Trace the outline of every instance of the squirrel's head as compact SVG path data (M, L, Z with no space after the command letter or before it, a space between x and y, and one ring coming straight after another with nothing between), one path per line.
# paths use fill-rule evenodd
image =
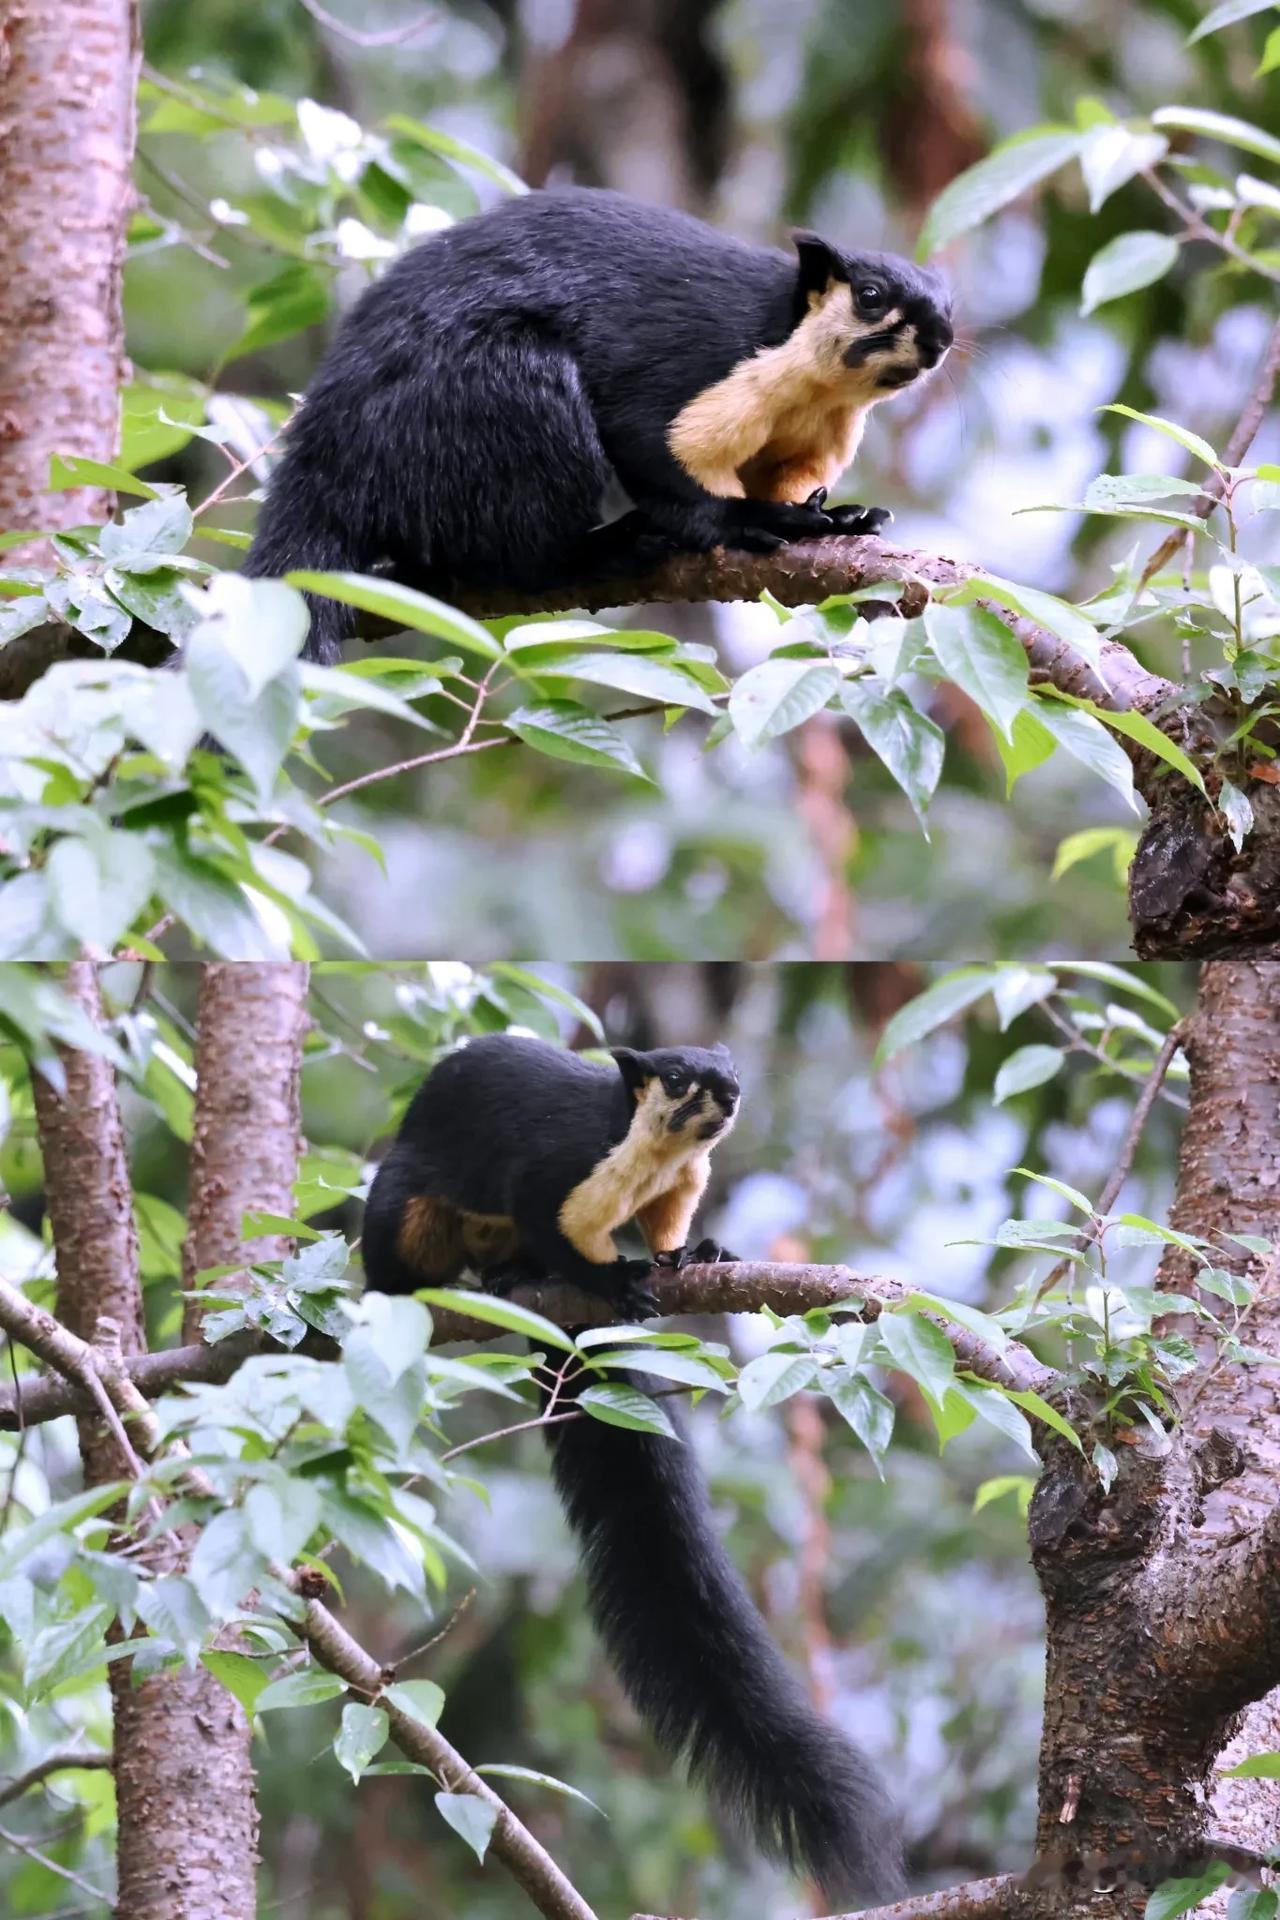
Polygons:
M940 275L894 254L877 252L845 253L807 230L793 235L799 256L796 310L798 322L820 310L823 332L845 367L865 373L874 398L904 387L939 364L954 341L951 291Z
M621 1047L611 1051L629 1094L655 1130L703 1141L719 1138L729 1131L736 1117L741 1091L730 1052L722 1044L710 1049L688 1047L666 1048L643 1052Z

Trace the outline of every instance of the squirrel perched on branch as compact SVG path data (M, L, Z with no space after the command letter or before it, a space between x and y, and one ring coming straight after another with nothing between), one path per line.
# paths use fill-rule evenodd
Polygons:
M736 240L689 216L601 189L536 190L462 222L411 249L356 302L308 390L271 483L245 571L255 575L390 567L396 580L443 595L470 587L536 592L647 567L666 555L725 546L760 551L833 532L874 533L891 515L883 508L827 504L827 495L856 453L869 409L938 365L953 341L950 294L939 276L892 254L846 252L810 232L795 235L796 256ZM352 629L349 608L314 597L307 657L331 661Z

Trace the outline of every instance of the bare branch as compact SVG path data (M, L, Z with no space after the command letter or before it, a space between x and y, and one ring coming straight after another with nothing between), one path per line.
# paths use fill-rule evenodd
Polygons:
M757 1312L768 1306L782 1315L857 1301L868 1321L905 1300L913 1290L893 1280L858 1275L846 1267L743 1262L689 1266L677 1273L656 1268L650 1280L664 1316ZM242 1332L212 1346L194 1344L138 1358L128 1364L129 1379L150 1400L186 1382L218 1384L230 1379L249 1355L274 1348L258 1336ZM965 1327L940 1319L962 1366L996 1384L1043 1393L1054 1385L1055 1375L1025 1347L1012 1340L1003 1351ZM82 1393L61 1380L42 1378L0 1391L0 1432L35 1425L88 1405ZM564 1327L606 1325L618 1317L607 1301L556 1281L515 1290L512 1299ZM433 1344L494 1339L495 1327L467 1314L433 1308ZM335 1358L338 1348L321 1335L306 1339L299 1351L316 1357Z
M1021 1884L1018 1876L1006 1874L904 1899L891 1905L862 1910L855 1914L827 1916L827 1920L991 1920L1013 1913L1013 1899ZM631 1920L661 1920L660 1916L636 1914Z
M1083 1252L1096 1241L1102 1231L1101 1222L1108 1214L1130 1173L1137 1147L1172 1060L1184 1037L1184 1025L1179 1022L1166 1035L1137 1101L1113 1169L1099 1197L1095 1218L1074 1238L1073 1247L1076 1252ZM1043 1298L1062 1279L1071 1263L1069 1259L1063 1259L1054 1266L1037 1292L1037 1299Z
M488 1852L500 1860L546 1920L596 1920L595 1914L540 1843L482 1777L476 1773L439 1732L395 1706L382 1692L394 1677L392 1671L379 1666L318 1599L308 1599L302 1633L318 1662L386 1710L395 1742L409 1759L429 1768L445 1791L473 1795L494 1810L496 1817Z
M974 576L980 569L925 552L897 547L872 537L833 536L783 547L767 556L726 549L676 556L645 575L566 583L545 594L453 588L453 604L479 618L580 608L592 611L613 607L663 603L757 601L766 590L789 607L818 603L830 596L890 583L903 589L896 605L905 616L921 613L933 588L956 585ZM982 602L1023 644L1035 679L1110 710L1136 709L1147 712L1177 700L1177 685L1146 670L1126 647L1111 640L1101 644L1102 678L1065 641L1034 622L994 602ZM0 652L0 698L20 695L52 659L63 657L69 644L67 629L49 626L20 637ZM391 631L384 621L375 631Z
M71 1749L57 1751L46 1756L23 1773L0 1785L0 1807L21 1797L50 1776L58 1772L72 1770L110 1770L114 1763L112 1751Z
M1280 376L1280 320L1276 320L1257 377L1223 456L1225 466L1234 467L1242 463L1262 422ZM1181 544L1191 538L1190 530L1176 529L1156 548L1145 565L1141 576L1143 585L1172 560ZM1226 482L1222 473L1216 468L1206 481L1200 497L1190 506L1190 513L1204 520L1223 496Z

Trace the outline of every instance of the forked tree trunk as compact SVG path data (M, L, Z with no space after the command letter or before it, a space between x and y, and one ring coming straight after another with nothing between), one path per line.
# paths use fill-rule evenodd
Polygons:
M137 74L140 49L136 0L0 0L0 530L63 528L106 517L111 496L93 487L48 494L49 459L56 450L110 463L117 452L124 345L121 293L125 241L131 208Z
M1118 1436L1119 1476L1109 1497L1067 1444L1054 1442L1031 1509L1031 1547L1048 1606L1046 1720L1040 1760L1039 1869L1007 1911L1040 1919L1139 1920L1154 1879L1189 1870L1197 1855L1221 1840L1262 1854L1276 1844L1276 1783L1219 1784L1219 1770L1245 1752L1280 1746L1276 1696L1262 1697L1280 1678L1280 1646L1274 1624L1280 1593L1274 1519L1280 1482L1280 1403L1274 1370L1221 1365L1188 1387L1184 1423L1166 1450L1142 1427ZM1187 1045L1192 1071L1190 1108L1180 1153L1173 1223L1188 1234L1229 1231L1280 1238L1280 970L1265 963L1221 961L1206 965ZM1259 1289L1240 1338L1280 1355L1280 1306L1275 1261L1254 1260ZM1189 1291L1197 1264L1179 1250L1162 1267L1161 1284ZM1225 1895L1204 1912L1225 1912Z

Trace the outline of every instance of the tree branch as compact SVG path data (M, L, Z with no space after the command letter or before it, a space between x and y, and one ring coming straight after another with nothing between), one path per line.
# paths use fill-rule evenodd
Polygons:
M6 1805L22 1796L54 1773L71 1770L110 1770L114 1763L112 1751L95 1750L79 1751L73 1749L57 1751L48 1755L21 1774L0 1785L0 1806Z
M830 596L893 582L904 589L896 604L904 615L919 614L928 602L931 588L962 583L981 570L928 552L895 547L874 537L833 536L782 547L767 556L719 548L708 554L681 554L643 575L567 583L546 594L453 588L453 604L477 618L581 608L591 612L610 607L665 603L757 601L766 590L788 607L817 604ZM981 603L1008 627L1025 649L1034 678L1110 710L1138 709L1147 713L1177 699L1177 685L1149 671L1120 642L1104 641L1101 650L1104 680L1067 643L1033 621L997 603ZM46 626L14 640L0 652L0 698L18 697L52 660L68 651L68 629Z
M1011 1899L1021 1884L1018 1876L1006 1874L904 1899L891 1905L862 1910L855 1914L827 1916L827 1920L994 1920L1011 1912ZM660 1920L660 1916L636 1914L631 1920Z
M392 1736L408 1758L430 1769L444 1791L473 1795L494 1810L496 1817L488 1851L499 1859L546 1920L596 1920L595 1914L540 1843L496 1793L436 1729L402 1711L382 1694L394 1674L378 1665L318 1599L308 1599L302 1632L317 1661L381 1706L388 1714Z
M894 1280L860 1276L847 1267L742 1262L692 1265L679 1272L656 1268L650 1280L664 1316L756 1312L768 1307L783 1315L850 1302L859 1303L868 1322L905 1300L913 1290ZM185 1382L219 1384L229 1379L252 1353L275 1349L259 1335L241 1332L213 1346L195 1344L137 1358L128 1365L129 1380L150 1400ZM993 1383L1043 1393L1052 1387L1057 1376L1023 1345L1011 1341L1003 1351L967 1328L934 1315L947 1334L961 1365ZM34 1425L87 1406L82 1389L43 1377L0 1391L0 1432ZM618 1317L605 1300L557 1281L514 1290L512 1298L561 1326L607 1325ZM433 1308L433 1344L494 1339L496 1328L467 1314ZM304 1342L301 1352L334 1358L337 1346L318 1335Z
M1279 318L1272 331L1253 387L1223 455L1224 464L1229 467L1239 466L1243 461L1262 422L1280 376L1280 322ZM1178 528L1170 533L1153 552L1144 566L1141 578L1143 585L1171 561L1181 545L1192 538L1191 531ZM1204 520L1224 495L1226 483L1222 472L1215 468L1206 481L1200 496L1190 507L1191 514Z

